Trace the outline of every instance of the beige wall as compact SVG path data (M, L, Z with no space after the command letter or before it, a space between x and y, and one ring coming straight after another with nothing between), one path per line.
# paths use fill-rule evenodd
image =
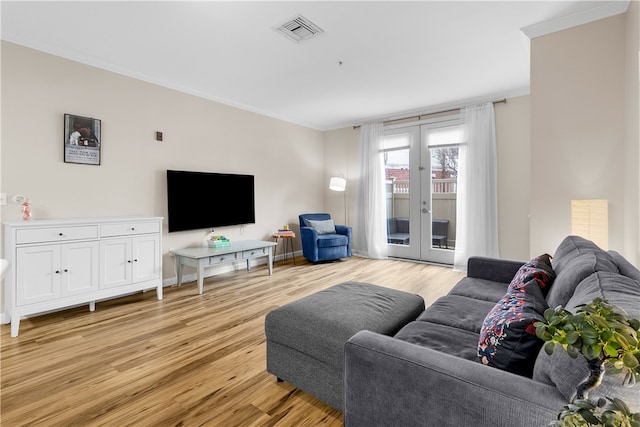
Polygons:
M496 137L498 160L498 216L499 252L501 257L516 260L530 260L529 249L529 224L531 173L529 161L530 154L530 96L523 96L508 99L507 104L495 104L496 126Z
M165 217L163 240L164 280L175 278L173 259L168 256L169 248L202 245L206 230L167 234L165 170L171 169L254 174L256 187L256 224L243 227L222 227L215 231L232 239L248 238L270 239L270 234L285 223L296 224L299 212L323 209L323 175L324 157L322 132L262 116L8 43L2 42L2 191L9 195L24 194L32 201L34 219L106 216L117 215L156 215ZM65 113L94 117L102 121L102 166L63 163L63 117ZM201 200L194 200L194 209L224 209L229 200L217 200L214 188L203 188ZM19 219L19 206L11 202L2 208L2 220ZM155 131L164 131L164 142L155 141Z
M502 257L521 260L529 259L529 188L530 179L528 158L529 154L529 96L509 98L506 103L495 105L496 123L496 133L499 169L498 173L499 233L500 254ZM325 132L325 149L326 179L327 183L331 173L341 173L340 167L349 168L348 195L349 218L353 218L353 200L358 182L358 150L359 130L347 128ZM342 212L342 199L335 193L328 191L328 184L325 193L326 207L335 216L339 218L345 216Z
M331 131L325 132L324 154L325 158L324 189L324 202L325 210L330 213L337 223L342 223L345 216L345 200L346 202L346 221L347 225L353 225L354 211L357 184L359 175L358 146L360 130L350 127ZM329 181L332 176L340 176L341 174L347 179L346 192L342 193L329 190Z
M61 218L118 215L166 215L165 170L169 168L255 174L257 224L217 229L231 238L266 238L283 223L296 224L299 212L328 210L338 220L344 217L344 195L327 189L330 176L342 174L347 178L347 222L352 224L358 172L358 131L351 128L322 132L283 122L7 43L1 42L1 92L0 191L8 194L9 205L0 207L1 220L19 219L19 207L9 200L17 193L31 198L34 218ZM499 171L499 237L502 258L525 259L554 249L562 238L570 232L569 207L572 197L604 197L610 201L610 245L640 266L640 162L638 110L639 2L631 2L628 13L531 40L531 96L514 98L496 106ZM63 113L91 116L102 120L102 166L94 166L63 163ZM205 231L165 233L163 238L164 280L174 279L173 261L167 254L169 248L202 245ZM203 198L195 203L201 209L220 208L214 192L203 188ZM154 141L155 130L164 132L165 142Z
M637 232L630 234L624 225L638 220L638 198L628 185L637 179L638 160L626 159L628 153L638 149L637 135L625 134L626 105L635 101L625 101L625 15L620 15L533 39L531 45L531 208L530 251L532 255L554 250L563 238L571 232L570 217L570 203L573 198L603 198L609 200L609 248L617 250L626 255L627 248L637 247ZM638 265L637 252L630 250L631 261Z
M636 260L635 265L640 266L640 118L640 2L632 1L626 14L625 31L625 64L626 68L625 73L626 117L625 154L626 166L625 191L624 195L626 203L625 210L625 232L624 251L626 256L631 260Z

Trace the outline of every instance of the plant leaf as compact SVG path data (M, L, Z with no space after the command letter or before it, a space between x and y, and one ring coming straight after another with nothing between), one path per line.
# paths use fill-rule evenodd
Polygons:
M566 335L566 342L569 344L575 344L579 337L579 336L578 332L574 331L568 331Z
M615 358L619 355L618 354L617 350L613 343L610 343L610 342L603 348L605 355L611 358Z
M600 424L600 421L590 410L586 409L580 409L578 412L582 418L586 421L591 424L598 425Z
M623 361L624 365L628 368L633 369L637 368L640 364L636 358L632 353L625 353L623 357Z
M568 345L566 348L567 353L570 357L575 359L580 354L580 350L577 348L571 345Z
M555 347L555 343L553 341L549 341L544 347L545 352L549 355L552 355L554 351Z

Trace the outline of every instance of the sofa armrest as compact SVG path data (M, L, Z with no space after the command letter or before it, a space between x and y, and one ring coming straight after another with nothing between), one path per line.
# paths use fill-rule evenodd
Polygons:
M344 235L346 236L348 240L347 247L347 255L349 258L352 254L352 228L351 226L343 225L335 225L337 235L338 234Z
M300 234L303 253L304 256L309 259L318 259L318 247L317 243L318 237L318 233L313 227L300 227Z
M468 259L467 270L467 276L469 277L505 283L510 283L514 276L522 265L523 265L527 262L474 256Z
M351 226L341 225L335 225L336 233L338 234L345 235L350 238L352 233L352 228Z
M345 345L344 400L344 427L383 426L423 427L428 426L449 427L472 426L517 427L547 426L566 402L556 388L533 380L470 361L369 331L361 331L353 336Z

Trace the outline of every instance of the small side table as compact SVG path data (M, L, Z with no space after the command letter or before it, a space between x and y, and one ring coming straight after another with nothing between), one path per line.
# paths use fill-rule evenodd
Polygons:
M278 231L271 236L275 239L276 245L274 252L274 256L277 251L277 247L278 239L282 238L284 243L283 242L284 259L286 262L287 256L287 242L289 242L290 251L295 265L296 265L295 256L293 246L293 240L296 236L293 231Z

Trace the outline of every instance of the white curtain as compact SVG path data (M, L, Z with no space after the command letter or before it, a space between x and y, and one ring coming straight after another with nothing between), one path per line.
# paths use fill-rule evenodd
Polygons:
M465 126L465 143L459 150L459 171L457 193L457 212L456 245L454 256L454 269L466 271L468 257L476 256L498 257L497 170L497 154L495 136L495 122L493 103L462 108L461 111Z
M353 250L356 254L372 258L383 259L387 257L387 251L384 167L381 151L383 136L383 123L371 123L360 127L359 151L360 173L359 185L357 190L355 208L355 216L353 228Z

